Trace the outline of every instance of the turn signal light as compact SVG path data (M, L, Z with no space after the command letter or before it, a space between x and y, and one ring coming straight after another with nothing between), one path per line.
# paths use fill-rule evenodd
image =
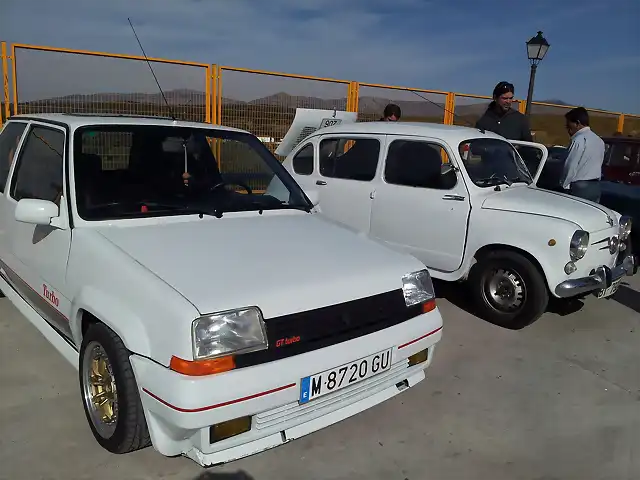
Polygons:
M227 356L214 359L190 361L192 360L185 360L175 356L172 356L170 363L171 370L184 375L193 376L199 376L210 375L229 371L235 369L235 360L233 356Z
M436 303L435 299L432 299L422 304L422 313L427 313L434 310L436 307Z
M217 442L246 432L251 429L251 416L245 416L216 424L210 427L210 443L212 444Z

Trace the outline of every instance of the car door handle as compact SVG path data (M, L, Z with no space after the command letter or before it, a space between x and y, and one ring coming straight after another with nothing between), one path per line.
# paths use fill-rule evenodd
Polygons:
M465 197L464 196L456 195L452 195L448 194L443 196L443 200L449 200L460 201L464 201L465 199Z
M316 180L316 185L327 185L326 181L320 180Z

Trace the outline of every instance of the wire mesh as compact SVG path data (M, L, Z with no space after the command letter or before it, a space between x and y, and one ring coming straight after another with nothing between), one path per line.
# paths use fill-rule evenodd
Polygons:
M599 111L595 111L587 109L589 114L590 126L594 132L603 137L612 136L616 134L617 130L619 117L617 114ZM566 111L562 114L566 113Z
M219 87L221 100L221 125L244 129L256 135L273 154L294 120L296 108L308 108L346 111L349 82L331 81L320 79L298 78L291 76L281 76L255 72L223 68ZM220 163L222 172L249 172L251 167L242 163L243 156L220 150ZM277 156L282 161L283 157Z
M358 122L378 121L383 115L384 108L388 103L393 103L399 106L401 110L401 122L417 122L440 123L444 122L446 94L417 91L417 94L405 89L389 87L360 84L358 100Z
M534 141L550 146L555 145L569 145L570 139L565 126L565 119L564 115L570 110L570 107L543 105L532 102L530 117L530 123L532 132L534 136Z
M624 119L623 130L623 135L627 136L636 137L640 138L640 116L625 115Z
M206 66L198 66L150 61L152 68L163 90L170 108L165 103L146 61L134 58L119 58L81 53L31 49L16 47L15 53L18 107L18 113L51 113L114 114L151 116L174 116L183 120L204 122L207 118L206 83L209 79Z
M460 126L474 126L487 109L491 101L491 97L471 96L455 93L455 102L453 124ZM520 106L520 100L517 100L512 103L512 109L519 110Z
M101 160L102 170L124 170L128 169L130 156L133 140L133 134L130 132L106 131L88 132L82 136L81 151L83 155L97 155Z

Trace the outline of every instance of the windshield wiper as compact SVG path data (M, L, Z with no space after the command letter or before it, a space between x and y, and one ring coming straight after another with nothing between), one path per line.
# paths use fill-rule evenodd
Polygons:
M284 209L282 210L290 209L301 210L310 213L312 208L307 206L294 204L290 204L285 201L279 201L279 203L273 203L266 205L264 205L257 201L250 203L261 215L263 211L276 210Z
M503 177L492 176L487 178L479 179L475 182L478 183L484 183L488 186L491 185L495 185L506 184L507 186L511 186L513 182L509 180L506 176L506 175L501 176Z
M174 212L198 214L201 219L204 215L211 216L222 217L222 210L216 207L213 211L188 205L147 201L136 201L132 202L122 201L116 201L91 205L89 209L103 209L111 207L120 207L132 211L122 212L121 215L135 215L143 213L153 213ZM142 210L143 206L152 209L151 211L147 210Z

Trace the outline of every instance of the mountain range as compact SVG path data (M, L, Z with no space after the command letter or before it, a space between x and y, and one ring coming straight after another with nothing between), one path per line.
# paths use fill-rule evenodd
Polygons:
M222 97L223 106L238 105L276 105L282 108L294 109L298 107L325 109L345 109L346 103L346 98L323 98L307 96L295 96L282 92L248 101L244 101L231 98ZM367 115L381 115L385 105L390 102L398 104L402 110L403 117L435 117L443 114L444 103L432 102L419 98L415 100L394 100L382 97L362 96L359 99L359 113ZM46 103L47 107L57 104L126 103L163 104L161 93L96 93L87 95L76 94L26 102L22 103L33 105ZM205 92L187 89L175 89L164 92L167 102L171 105L179 105L183 107L187 105L205 106ZM455 108L455 114L463 116L479 116L485 111L489 100L473 104L457 104ZM567 110L553 107L534 105L532 110L534 114L560 115ZM558 105L569 105L559 100L543 100L542 103L552 103Z

